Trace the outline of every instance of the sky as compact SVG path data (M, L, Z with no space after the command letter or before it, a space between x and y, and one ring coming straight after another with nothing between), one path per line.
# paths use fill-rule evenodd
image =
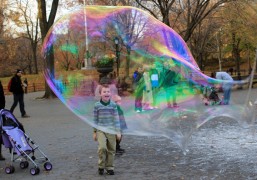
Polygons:
M78 2L73 0L60 0L58 8L57 13L55 20L56 21L60 18L66 14L82 7L84 5L78 5ZM28 1L28 10L29 8L28 15L32 16L31 17L33 22L36 22L37 12L37 1L25 0L20 0L20 4L21 2L24 6ZM26 32L26 28L24 27L19 27L10 19L6 19L5 22L5 28L9 30L12 29L14 30L13 35L17 37L16 32ZM17 4L12 2L13 1L9 1L7 2L12 4L11 5L7 5L14 11L18 11L19 9ZM48 0L46 1L47 7L47 18L49 14L50 13L52 1ZM20 16L20 20L23 21L24 21L24 16Z

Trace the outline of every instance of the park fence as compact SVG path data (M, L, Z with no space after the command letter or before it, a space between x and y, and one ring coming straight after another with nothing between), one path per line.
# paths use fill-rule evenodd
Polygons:
M94 92L95 86L96 88L96 84L94 81L90 80L83 80L82 82L74 81L70 82L66 81L64 82L56 83L55 86L57 89L59 91L72 89L76 91L81 91L81 86L83 89L83 91L82 91L84 95L87 94L93 94ZM26 93L28 93L41 91L45 91L45 82L41 82L43 83L30 83L26 88L24 87L25 94ZM3 87L5 95L9 95L12 94L12 93L8 91L8 85L3 85ZM82 87L81 85L82 83Z
M43 82L41 83L34 83L28 84L27 88L24 88L25 93L28 92L26 93L41 91L45 91L45 83ZM12 93L8 91L8 87L7 86L9 85L3 85L3 87L5 95L9 95L12 94Z

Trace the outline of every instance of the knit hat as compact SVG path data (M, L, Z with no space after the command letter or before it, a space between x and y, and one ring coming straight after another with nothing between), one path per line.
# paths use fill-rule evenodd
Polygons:
M16 73L22 73L22 70L21 69L17 69Z

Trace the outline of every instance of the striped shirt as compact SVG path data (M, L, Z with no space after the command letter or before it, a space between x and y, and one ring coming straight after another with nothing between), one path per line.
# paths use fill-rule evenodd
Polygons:
M95 125L105 128L106 128L109 130L114 131L118 133L120 133L120 124L119 117L118 113L117 106L114 102L110 101L107 103L104 102L100 100L101 101L96 102L94 108L94 121ZM96 131L96 128L94 128L94 131Z

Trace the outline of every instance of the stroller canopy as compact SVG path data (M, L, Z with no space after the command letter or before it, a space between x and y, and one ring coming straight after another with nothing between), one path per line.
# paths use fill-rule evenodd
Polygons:
M17 127L23 131L24 132L25 132L24 129L23 125L21 124L9 110L3 109L0 112L0 125L1 129L3 127L7 127L7 126L15 128L16 127Z

